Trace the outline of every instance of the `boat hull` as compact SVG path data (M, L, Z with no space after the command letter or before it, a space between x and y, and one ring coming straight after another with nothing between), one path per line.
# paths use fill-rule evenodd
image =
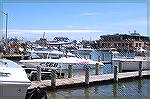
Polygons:
M2 59L0 61L0 99L25 99L26 93L28 88L31 84L31 82L27 77L27 75L25 71L21 66L14 62L10 60Z
M27 90L27 89L30 85L30 83L26 84L28 83L21 83L7 82L1 82L0 87L0 99L25 99L26 94Z
M40 64L42 63L29 63L31 64L27 63L22 63L26 66L24 67L31 68L37 68L37 66L50 67L54 67L60 69L68 69L68 65L70 64L60 63L54 63L52 64L51 62L51 65L46 64L48 65L45 64L47 63ZM82 69L86 67L87 66L89 66L91 68L95 68L95 65L91 65L79 64L72 64L72 69Z
M128 61L124 62L121 62L123 72L124 71L130 71L133 70L131 71L135 70L139 70L139 62L134 62L136 61L132 62L126 62ZM144 61L142 63L142 69L145 70L150 69L150 62Z
M91 68L95 68L95 66L93 65L86 65L76 64L72 64L72 69L83 69L87 66L89 66ZM60 67L60 69L68 69L68 65L70 64L62 64Z

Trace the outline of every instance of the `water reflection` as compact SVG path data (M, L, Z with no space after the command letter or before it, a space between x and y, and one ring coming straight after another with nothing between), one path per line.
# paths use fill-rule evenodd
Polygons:
M57 99L56 93L55 92L51 92L51 99Z
M99 87L98 86L94 86L94 93L97 95L99 92Z
M90 92L88 87L86 87L83 89L84 93L84 97L87 99L91 98L90 97Z
M135 96L140 96L144 97L143 96L147 97L150 96L149 94L150 88L150 83L146 83L149 82L150 82L150 79L147 79L137 80L134 79L130 81L126 81L117 83L102 85L95 85L88 87L76 88L62 89L51 92L52 91L48 92L51 97L51 99L74 99L79 98L90 99L101 97L105 97L110 96L116 98L120 99L118 98L121 96L132 96L137 97Z
M138 86L138 92L139 94L142 93L142 82L140 78L137 82Z
M114 83L113 86L112 93L113 91L113 96L116 97L117 97L118 85L118 83Z

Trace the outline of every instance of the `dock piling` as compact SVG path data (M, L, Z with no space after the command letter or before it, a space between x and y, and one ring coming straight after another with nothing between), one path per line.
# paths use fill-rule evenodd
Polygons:
M68 78L72 78L72 65L70 63L68 66Z
M98 56L98 60L100 63L101 59L101 56Z
M139 64L139 77L142 78L142 61L140 61Z
M102 54L101 58L101 61L104 61L104 53L102 51L101 56Z
M37 66L37 81L41 81L41 67L39 66Z
M91 57L91 53L89 56L89 59L91 59L92 55Z
M114 68L114 82L118 82L118 66L115 65Z
M119 73L121 73L123 68L122 66L122 62L120 60L119 63Z
M52 74L51 83L51 87L54 88L56 87L56 69L52 69Z
M96 75L99 75L99 63L96 63Z
M21 60L24 60L24 56L25 55L21 54Z
M85 84L89 84L89 68L90 67L86 66L85 71Z

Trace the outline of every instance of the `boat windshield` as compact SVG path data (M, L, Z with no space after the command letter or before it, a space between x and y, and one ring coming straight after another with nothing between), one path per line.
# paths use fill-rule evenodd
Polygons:
M4 67L15 68L21 68L21 66L14 62L10 60L2 59L0 61L0 67Z
M38 51L48 51L48 48L36 48L33 50Z

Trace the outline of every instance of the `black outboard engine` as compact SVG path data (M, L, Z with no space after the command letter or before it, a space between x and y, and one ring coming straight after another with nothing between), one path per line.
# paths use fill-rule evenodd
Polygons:
M48 99L47 96L46 91L45 90L40 88L41 87L36 87L38 88L35 88L29 91L30 90L27 91L25 99L40 99L45 98L43 99Z

